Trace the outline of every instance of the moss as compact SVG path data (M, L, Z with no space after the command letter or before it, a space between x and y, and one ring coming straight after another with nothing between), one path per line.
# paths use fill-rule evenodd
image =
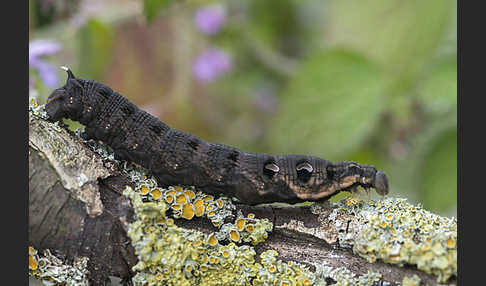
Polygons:
M58 258L51 254L50 250L46 249L41 256L34 247L29 246L29 275L41 280L44 285L61 285L84 286L89 286L87 274L88 274L87 266L88 258L84 257L78 258L75 259L72 265L66 265Z

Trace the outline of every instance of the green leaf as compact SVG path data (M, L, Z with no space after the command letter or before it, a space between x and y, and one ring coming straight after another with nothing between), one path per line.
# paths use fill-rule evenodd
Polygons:
M382 65L391 73L397 75L400 80L400 85L412 84L429 58L434 54L449 30L453 28L453 20L456 15L453 12L455 1L433 0L424 1L420 0L372 0L368 1L332 1L328 8L329 22L326 38L333 44L340 46L349 46L364 52Z
M167 7L174 1L172 0L143 0L143 12L146 18L149 23L153 21L159 14L162 9Z
M267 140L274 151L285 153L299 153L311 154L333 160L342 160L344 155L357 150L372 133L375 126L385 105L385 98L386 78L373 64L358 54L339 50L333 51L321 51L306 59L295 77L291 80L287 89L284 93L278 115L272 121L272 125L269 129Z
M100 79L111 59L114 35L110 26L102 22L95 19L90 19L79 31L78 43L79 75L80 77L84 77L96 79Z
M453 58L443 62L430 72L427 78L421 86L418 91L420 98L424 104L427 111L437 115L449 112L457 112L457 59Z
M457 200L457 129L451 129L443 134L431 147L425 157L425 162L422 169L422 175L423 175L420 193L422 198L423 203L431 212L445 212L455 207Z

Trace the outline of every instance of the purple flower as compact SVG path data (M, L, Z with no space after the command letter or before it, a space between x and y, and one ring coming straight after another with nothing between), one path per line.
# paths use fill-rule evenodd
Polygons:
M212 5L200 8L195 14L194 21L199 30L205 34L209 35L213 35L219 32L223 23L225 22L226 18L226 12L223 6L219 4L214 4L216 5Z
M213 81L231 69L232 65L232 60L229 54L221 50L212 48L214 49L209 49L204 52L197 58L192 67L193 73L197 80L204 83L208 83Z
M36 40L29 43L29 67L34 68L39 74L40 78L45 85L50 88L55 88L58 84L57 70L56 67L43 60L40 59L40 57L53 54L58 52L62 48L59 44L53 41L45 40Z

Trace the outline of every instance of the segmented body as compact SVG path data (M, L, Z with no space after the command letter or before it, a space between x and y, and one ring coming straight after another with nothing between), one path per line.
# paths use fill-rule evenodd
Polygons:
M375 187L379 193L388 193L388 183L385 175L371 166L350 162L333 163L321 158L303 155L274 155L245 152L229 146L207 142L200 138L182 131L174 129L138 107L104 84L95 81L75 78L69 70L69 77L65 86L55 90L49 98L46 109L53 121L65 117L76 120L85 125L84 139L100 140L112 147L117 158L137 163L150 170L161 185L192 185L205 192L213 194L225 194L247 204L254 204L270 202L281 202L294 203L307 200L323 200L343 190L350 190L358 186Z

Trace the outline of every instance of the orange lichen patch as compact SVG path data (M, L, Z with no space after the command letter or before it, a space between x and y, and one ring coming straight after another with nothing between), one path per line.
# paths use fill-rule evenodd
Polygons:
M140 190L140 194L145 195L149 193L150 192L150 188L146 185L142 185Z
M33 255L29 255L29 259L28 264L29 262L29 267L31 270L35 270L39 267L38 266L37 262L34 256Z
M174 225L174 220L172 218L168 218L170 219L167 219L167 225L170 226Z
M183 190L184 189L180 186L173 186L174 189L178 192L182 192Z
M166 223L166 219L164 218L159 218L154 222L157 224L165 224Z
M184 204L182 208L182 217L189 220L193 218L195 214L195 211L193 205L189 203L190 204Z
M254 225L253 224L250 224L246 225L246 230L250 233L252 233L254 230Z
M289 261L288 260L287 265L291 267L293 265L293 261Z
M209 211L211 212L208 212L207 216L210 217L211 217L215 216L215 212L213 211Z
M201 271L207 271L208 270L208 266L206 265L201 265L200 268Z
M197 248L197 247L201 246L202 242L201 240L197 240L193 242L193 246Z
M205 208L204 203L204 201L200 199L199 199L194 202L195 212L195 213L197 217L201 217L204 213Z
M391 213L387 215L387 219L392 219L393 217L393 213Z
M37 101L33 98L30 99L30 103L33 107L37 107L38 105Z
M157 200L160 199L161 195L162 197L162 191L161 193L160 189L156 188L157 189L153 189L150 194L151 194L152 197Z
M37 250L36 250L31 246L29 246L28 249L30 255L34 255L37 254Z
M201 263L204 264L208 262L208 256L206 255L202 255L201 259Z
M383 220L380 224L380 225L382 228L386 228L387 227L387 223L384 221Z
M146 233L150 233L154 231L155 231L156 227L155 229L155 226L151 225L152 226L147 226L145 229Z
M429 244L426 244L423 246L423 250L429 250L431 248Z
M215 238L213 234L212 234L209 236L208 243L211 246L216 246L218 244L218 240Z
M192 190L187 190L183 193L191 200L194 199L196 195L195 194Z
M239 219L237 219L235 224L238 230L241 231L244 229L246 221L244 220L246 219L241 218Z
M166 192L165 197L165 201L170 204L172 204L174 202L175 198L175 196L173 195L167 194Z
M270 265L268 268L268 270L272 273L274 273L277 269L275 265Z
M255 214L251 213L248 213L247 217L250 219L251 219L255 218Z
M183 194L179 194L181 195L177 195L176 199L176 203L181 204L183 204L187 203L187 197Z
M192 265L186 265L185 268L186 273L187 272L191 272L193 269Z
M224 250L222 254L222 255L224 258L228 258L230 254L227 250Z
M211 264L215 264L216 262L216 258L213 256L212 255L209 259L209 263Z
M455 247L456 243L454 239L452 238L448 238L446 241L447 247L451 248Z
M395 229L391 229L391 233L394 235L396 235L396 233L397 233Z
M182 209L182 205L180 204L173 204L171 207L172 209L178 211Z
M203 199L203 201L208 202L209 201L213 201L214 199L215 198L211 195L206 195Z
M229 234L230 235L230 239L233 241L238 242L240 240L240 236L238 231L234 230L231 230Z
M281 286L290 286L291 284L287 281L282 281L280 285Z
M207 206L206 209L208 212L213 210L214 209L214 205L211 204Z
M169 190L165 192L166 197L167 196L171 195L169 196L174 196L175 198L176 192L175 190Z
M307 278L303 280L303 285L306 286L310 286L311 284L311 283L310 279Z
M224 204L223 200L219 199L217 200L216 201L216 202L219 208L221 208L225 205Z
M161 280L163 276L161 275L163 274L158 274L155 276L156 280Z

